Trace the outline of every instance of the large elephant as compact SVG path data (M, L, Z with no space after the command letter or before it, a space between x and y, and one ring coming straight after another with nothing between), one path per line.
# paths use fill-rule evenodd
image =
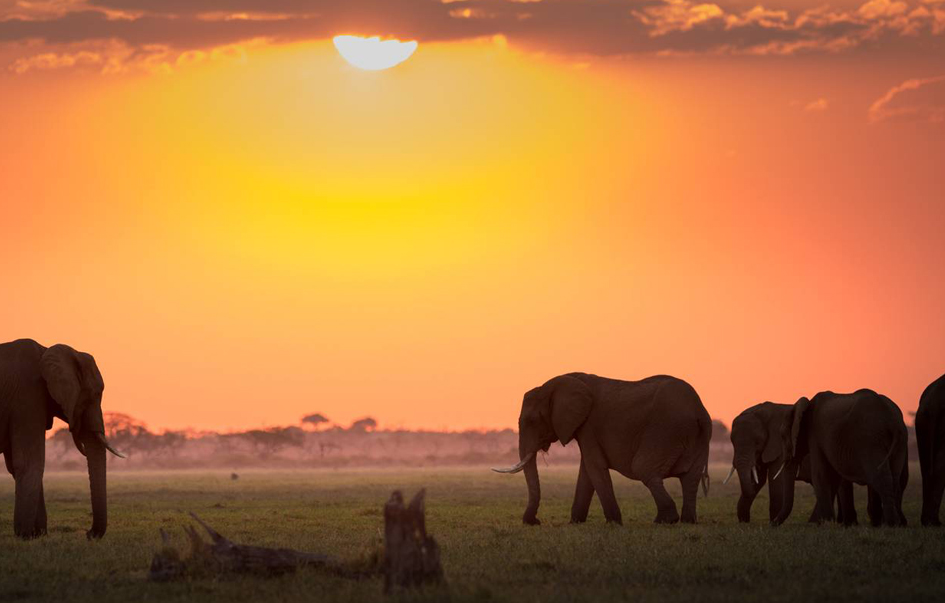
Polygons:
M782 427L781 436L786 461L783 470L790 475L796 474L801 463L809 454L812 482L816 497L817 512L820 521L834 521L833 500L838 497L844 525L855 523L855 510L852 493L852 483L869 486L868 513L873 525L906 525L902 509L902 496L908 481L907 432L900 409L888 398L868 389L861 389L851 394L819 393L812 399L802 397L793 405ZM782 484L784 494L782 508L773 523L778 526L789 516L794 500L794 479L785 479ZM850 488L840 486L844 480L851 484Z
M680 518L675 502L664 488L663 479L679 477L683 490L682 522L696 522L696 501L700 480L706 493L708 486L707 462L712 422L696 391L687 382L668 376L656 376L638 381L623 381L581 373L570 373L552 379L524 395L519 423L519 463L513 467L496 471L510 473L524 470L528 489L528 502L522 521L527 524L539 524L537 513L540 501L540 487L535 453L547 450L555 440L566 446L574 438L581 450L581 461L571 513L572 523L585 522L593 494L597 493L607 522L622 523L622 515L615 497L609 470L614 470L629 478L642 481L651 492L657 507L656 523L676 523Z
M730 438L734 448L733 465L726 482L737 470L741 492L737 505L737 516L740 522L750 522L750 510L755 499L767 481L769 498L769 520L774 522L783 507L784 494L783 480L790 479L811 483L810 458L806 455L801 462L796 475L781 470L785 463L781 435L781 429L792 408L791 404L780 404L768 401L750 407L737 416L732 423ZM820 522L816 506L809 517L809 522ZM852 484L844 481L841 488L852 488Z
M93 519L87 538L100 538L105 534L107 523L106 490L106 450L118 454L106 441L101 404L104 382L92 356L61 344L47 348L34 341L26 339L0 344L0 452L4 455L5 463L15 482L14 531L18 537L31 538L46 534L47 520L43 489L43 478L45 458L45 431L51 428L55 416L67 423L77 448L87 458Z
M927 387L921 396L918 409L914 421L922 480L923 501L921 517L921 524L928 526L941 526L939 516L945 482L945 374Z

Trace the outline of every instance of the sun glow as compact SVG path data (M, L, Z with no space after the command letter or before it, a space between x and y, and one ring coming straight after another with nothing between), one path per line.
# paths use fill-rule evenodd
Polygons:
M334 45L342 57L351 65L364 70L383 70L396 66L409 58L418 47L418 43L414 41L403 42L394 39L382 41L379 37L363 37L348 35L340 35L333 38Z

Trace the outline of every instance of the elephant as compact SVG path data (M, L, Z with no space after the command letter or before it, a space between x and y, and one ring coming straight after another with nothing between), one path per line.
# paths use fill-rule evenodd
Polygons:
M87 459L93 519L91 527L86 534L89 539L100 538L105 534L107 525L106 484L106 450L122 457L106 440L101 403L105 382L92 356L62 344L47 348L32 340L22 339L0 345L0 449L7 468L15 480L14 531L16 536L27 539L44 535L47 530L47 519L43 488L43 478L45 459L45 431L50 430L55 416L67 423L76 447Z
M631 479L642 481L651 492L657 507L656 523L674 523L681 520L675 503L664 487L663 479L679 477L683 491L682 522L696 523L696 500L700 482L706 495L709 487L707 468L712 425L710 417L693 387L684 381L670 376L654 376L638 381L617 380L584 373L570 373L555 377L524 395L519 422L519 463L510 468L493 470L503 473L515 473L524 470L528 491L528 500L522 522L531 525L540 524L537 513L540 502L540 486L536 458L538 451L547 451L556 440L565 446L573 439L577 441L582 456L571 511L571 523L585 523L593 495L597 493L607 522L622 524L622 515L615 496L609 470L614 470Z
M769 497L769 521L774 521L778 516L783 504L783 480L789 479L789 473L780 470L785 465L781 437L781 428L793 405L767 401L748 408L738 415L732 423L730 438L734 448L733 465L724 485L737 470L741 492L737 505L737 515L739 522L750 523L750 510L755 498L767 481ZM811 483L810 460L806 455L800 464L795 480ZM809 522L820 522L816 506L812 511ZM852 484L844 480L842 488L852 488Z
M855 524L855 511L851 484L868 485L868 512L872 525L907 525L902 510L902 496L908 481L908 435L901 411L889 398L868 389L861 389L851 394L838 394L830 391L820 392L811 399L802 396L791 408L781 428L781 437L785 460L782 470L796 476L802 460L809 455L810 459L811 480L815 490L818 521L834 521L833 500L838 497L844 525ZM782 481L783 503L778 516L772 523L778 526L789 516L793 505L795 480L787 479Z
M939 515L945 483L945 421L945 374L925 388L920 400L914 422L922 479L923 502L920 522L925 526L941 526Z

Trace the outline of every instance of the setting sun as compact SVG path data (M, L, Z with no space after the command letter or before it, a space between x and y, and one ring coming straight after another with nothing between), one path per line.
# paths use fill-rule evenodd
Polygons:
M334 44L339 53L349 64L360 69L373 71L389 69L405 61L414 53L418 46L416 41L402 42L398 40L382 40L378 37L362 37L350 35L340 35L333 38Z

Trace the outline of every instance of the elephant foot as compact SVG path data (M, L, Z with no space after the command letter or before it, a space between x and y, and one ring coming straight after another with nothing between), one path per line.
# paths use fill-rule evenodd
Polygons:
M606 519L606 523L609 524L619 525L621 526L623 525L622 520L622 518L617 517L619 518L616 518Z
M541 521L537 517L536 515L530 514L525 513L522 520L524 524L529 525L541 525Z
M941 527L941 521L937 518L929 518L923 517L921 520L921 524L926 527Z
M659 513L654 520L654 523L659 524L674 524L679 522L679 517L678 513L674 511L673 513Z
M572 524L582 524L586 522L586 518L581 518L572 516L570 522Z
M695 516L688 517L684 514L681 518L681 523L690 524L696 524L697 520Z

